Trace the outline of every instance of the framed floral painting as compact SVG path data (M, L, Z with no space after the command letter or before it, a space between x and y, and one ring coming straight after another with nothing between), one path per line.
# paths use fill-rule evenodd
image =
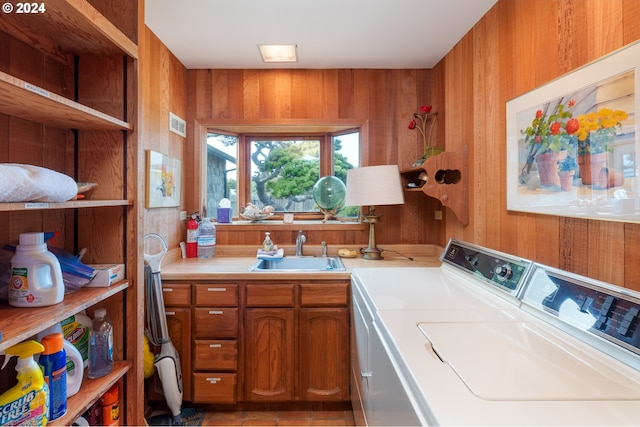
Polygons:
M640 222L640 142L637 136L636 112L640 111L640 97L635 93L640 85L640 41L628 46L507 102L506 106L507 142L507 209L533 213L630 222Z
M147 150L147 175L146 204L146 208L175 207L180 205L181 195L181 162L179 159L162 154L151 150Z

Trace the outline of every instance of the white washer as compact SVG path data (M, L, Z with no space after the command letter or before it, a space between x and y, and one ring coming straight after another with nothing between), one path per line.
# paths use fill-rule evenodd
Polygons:
M353 402L357 422L370 425L640 425L640 327L638 319L639 294L553 269L452 239L443 253L441 268L388 268L354 269L352 276L353 302Z

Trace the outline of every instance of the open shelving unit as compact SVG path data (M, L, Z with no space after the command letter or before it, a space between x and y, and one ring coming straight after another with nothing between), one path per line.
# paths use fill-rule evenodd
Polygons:
M0 203L0 220L8 226L0 234L3 243L16 244L20 232L61 230L62 247L72 253L83 247L89 247L85 263L125 263L126 280L104 288L85 288L66 294L62 303L47 307L19 308L0 302L0 352L83 310L90 314L98 307L105 307L114 326L115 369L107 376L96 379L84 378L80 392L68 399L66 415L50 424L70 425L94 403L115 383L120 383L121 425L144 425L144 409L142 363L143 315L139 307L143 304L139 255L140 251L136 194L138 143L137 136L138 50L137 43L143 0L47 0L37 12L28 14L4 13L0 21L0 48L3 58L0 62L0 132L8 141L8 149L0 152L0 163L27 163L53 169L84 181L99 182L89 198L58 203L20 202Z

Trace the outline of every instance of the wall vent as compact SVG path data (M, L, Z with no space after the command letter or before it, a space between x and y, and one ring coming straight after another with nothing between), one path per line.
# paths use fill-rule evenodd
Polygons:
M185 120L170 112L169 115L170 123L169 130L181 136L186 138L186 122Z

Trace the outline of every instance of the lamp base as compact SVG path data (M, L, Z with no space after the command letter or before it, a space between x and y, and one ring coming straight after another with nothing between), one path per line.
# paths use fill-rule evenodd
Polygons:
M375 212L375 206L370 206L368 213L363 215L364 217L364 222L369 223L369 240L368 247L360 251L363 253L363 259L372 260L382 260L382 250L378 248L376 244L375 233L375 225L373 224L380 222L381 215L377 215Z
M374 248L369 247L365 249L360 250L363 255L362 257L363 259L372 260L382 260L383 258L382 254L382 250L376 247Z

